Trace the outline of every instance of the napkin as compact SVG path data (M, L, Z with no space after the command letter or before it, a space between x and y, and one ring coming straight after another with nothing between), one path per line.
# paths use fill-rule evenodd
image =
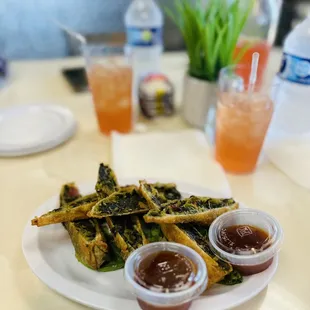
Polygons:
M300 135L292 135L277 133L269 134L265 148L265 153L273 164L299 185L310 189L310 134Z
M220 165L215 161L210 147L203 132L196 130L183 130L176 132L160 132L124 135L114 132L112 135L112 159L113 167L117 175L121 178L131 177L164 179L174 181L180 181L202 186L226 196L231 196L231 191L224 172Z

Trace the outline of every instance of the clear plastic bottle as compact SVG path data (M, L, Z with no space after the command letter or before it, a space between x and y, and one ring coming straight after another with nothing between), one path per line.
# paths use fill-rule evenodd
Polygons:
M160 71L160 61L163 48L162 36L163 20L163 15L160 9L154 0L133 0L128 9L125 15L125 22L127 38L127 44L125 48L125 53L129 56L134 67L135 84L137 84L137 79L139 79L146 74Z
M272 125L272 130L291 135L310 134L310 106L309 102L310 94L310 15L308 18L298 25L287 37L284 44L282 62L281 67L272 87L272 94L276 107L276 111Z
M309 173L310 165L310 106L309 102L310 98L310 15L290 33L286 39L284 44L282 62L278 75L275 78L272 88L272 96L275 106L275 110L273 119L271 123L265 146L265 151L269 158L274 164L277 167L294 180L298 184L310 189L310 177Z

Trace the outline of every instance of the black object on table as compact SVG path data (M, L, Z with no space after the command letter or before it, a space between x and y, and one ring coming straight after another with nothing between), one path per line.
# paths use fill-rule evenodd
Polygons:
M86 73L84 68L82 67L78 67L80 68L73 68L63 69L62 72L63 75L69 83L72 88L75 92L84 92L89 90L88 85Z

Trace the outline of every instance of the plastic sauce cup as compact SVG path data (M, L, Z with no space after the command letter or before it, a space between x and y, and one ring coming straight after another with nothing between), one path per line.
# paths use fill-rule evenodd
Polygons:
M206 265L201 256L189 247L175 243L169 242L156 242L141 247L133 252L126 261L124 272L124 276L131 292L135 295L140 306L144 310L156 310L160 309L175 310L187 310L191 305L192 301L203 293L207 287L208 277ZM194 267L194 275L192 281L192 285L188 286L184 289L169 292L169 290L162 292L157 291L155 287L146 288L146 287L139 284L139 266L145 259L161 252L173 252L181 255L191 262Z
M281 227L275 218L264 212L259 210L245 208L225 213L218 217L211 225L209 231L209 238L212 248L216 255L217 255L224 260L230 263L244 275L252 275L264 271L272 264L274 256L279 252L283 241L283 232ZM222 242L220 236L222 229L236 225L247 225L256 227L266 232L269 237L260 249L255 249L255 253L248 251L235 253L232 251L228 251L226 246Z

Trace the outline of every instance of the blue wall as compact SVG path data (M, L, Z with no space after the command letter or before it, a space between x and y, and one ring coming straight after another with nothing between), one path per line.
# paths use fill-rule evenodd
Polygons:
M63 32L53 21L55 19L78 32L87 33L118 32L123 31L123 16L131 0L0 0L0 54L10 59L45 58L51 58L62 57L68 55L68 48L66 39ZM158 0L160 4L172 4L174 0ZM170 40L176 40L172 35Z
M123 30L123 15L129 2L128 0L0 0L0 53L11 59L22 58L38 58L61 57L67 55L67 49L66 40L62 30L57 27L52 19L56 19L77 31L88 33L115 32Z

